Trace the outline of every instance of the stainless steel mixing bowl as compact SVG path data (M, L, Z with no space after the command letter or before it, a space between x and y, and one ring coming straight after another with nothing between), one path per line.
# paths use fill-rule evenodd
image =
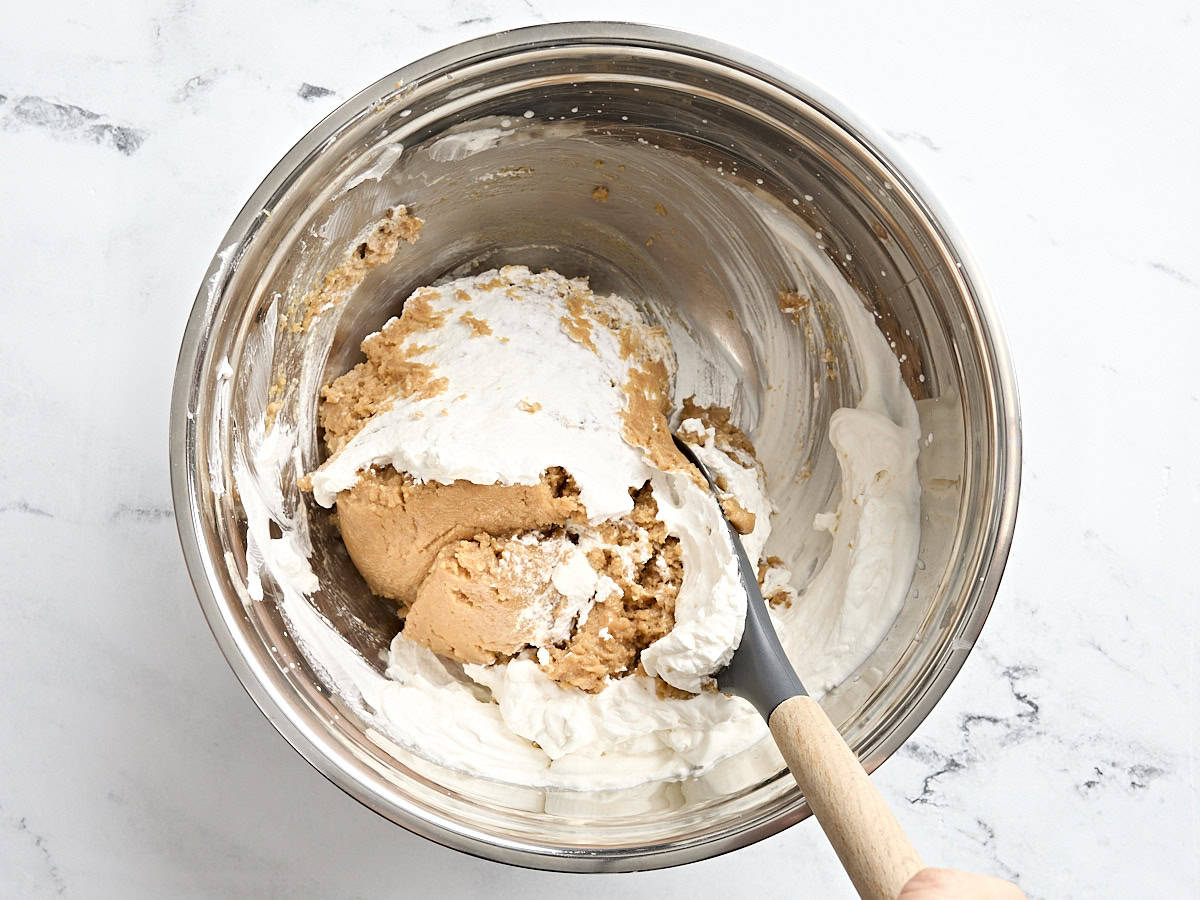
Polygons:
M681 370L681 394L701 384L729 404L760 450L780 512L772 550L788 559L801 586L828 551L828 538L811 529L812 515L837 500L837 465L825 433L831 410L857 402L861 373L848 347L829 266L850 280L896 354L923 420L921 557L902 611L882 645L823 702L871 770L905 740L943 694L975 641L994 597L1011 539L1018 494L1020 443L1016 392L1008 356L975 269L929 195L864 126L817 89L765 62L703 38L642 26L587 23L541 26L476 39L409 65L356 95L312 130L267 177L231 226L198 297L184 337L174 389L170 443L175 510L187 563L207 619L230 664L264 714L311 764L362 803L405 827L451 847L504 862L571 871L641 870L700 859L757 841L806 817L804 800L770 748L758 747L685 780L594 793L518 788L444 769L373 732L297 646L267 584L261 603L246 597L245 513L229 473L265 403L265 375L254 370L267 342L282 386L280 421L311 422L318 384L356 362L358 341L399 308L408 291L449 274L517 262L591 276L596 289L620 291L668 328L692 361ZM373 666L398 625L389 608L368 594L324 514L296 494L291 464L278 474L290 512L310 524L314 564L326 586L311 602ZM428 222L418 243L372 273L350 298L304 335L273 327L275 317L341 259L389 206L404 203ZM776 306L780 289L799 289L811 302L794 320ZM301 436L301 468L321 458L315 429Z

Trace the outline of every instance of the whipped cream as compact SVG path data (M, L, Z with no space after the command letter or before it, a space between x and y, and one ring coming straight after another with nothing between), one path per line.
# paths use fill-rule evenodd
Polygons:
M586 288L555 273L532 274L525 267L510 267L421 291L434 313L447 318L435 333L417 332L407 343L428 348L410 357L415 362L430 365L448 384L436 397L397 397L389 409L374 416L343 449L312 475L313 498L330 507L338 493L353 486L364 467L389 465L420 480L449 483L459 479L481 484L537 484L546 468L561 466L571 474L593 522L628 514L633 504L627 486L642 484L654 473L639 450L622 437L623 388L629 365L621 356L617 335L602 327L590 330L595 350L573 339L563 330L564 301L571 288ZM618 318L637 323L639 314L624 299L598 298ZM468 322L483 321L490 333L477 334ZM670 352L660 339L655 349L661 358ZM523 299L514 301L508 290L519 291Z

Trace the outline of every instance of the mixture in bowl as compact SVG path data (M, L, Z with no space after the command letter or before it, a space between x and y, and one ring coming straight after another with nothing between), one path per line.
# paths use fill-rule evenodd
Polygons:
M677 361L664 331L649 326L630 298L595 295L585 279L508 266L416 290L401 312L362 342L365 360L323 387L318 414L328 458L299 481L318 505L331 508L350 557L374 594L394 607L400 620L383 675L365 663L306 602L284 605L294 634L316 666L331 674L386 737L437 763L493 779L534 786L600 789L695 774L763 739L766 727L749 703L716 691L713 674L729 661L741 638L746 602L722 512L731 520L757 570L773 621L798 672L815 693L838 684L876 647L903 602L918 551L917 413L892 354L863 308L844 311L865 387L860 405L835 412L828 430L842 469L842 499L813 523L833 537L829 557L798 595L785 564L765 552L773 517L767 475L728 410L673 393ZM320 588L300 545L256 534L251 522L250 554L300 596ZM690 444L720 487L719 499L673 444L673 431Z

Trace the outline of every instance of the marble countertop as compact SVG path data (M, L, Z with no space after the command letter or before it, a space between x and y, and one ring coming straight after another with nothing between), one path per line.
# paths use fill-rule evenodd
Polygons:
M381 820L318 776L274 731L238 686L207 631L179 554L168 489L166 420L177 347L198 284L229 222L265 173L314 123L363 86L416 57L467 37L531 22L603 16L683 27L742 46L808 77L885 130L921 173L971 243L1007 326L1023 393L1027 457L1021 514L1007 575L979 644L949 692L912 739L875 776L928 860L1012 877L1033 897L1195 897L1200 891L1198 584L1193 565L1200 498L1200 418L1195 341L1200 329L1200 183L1198 27L1188 2L894 4L764 4L457 0L442 7L405 0L216 3L129 1L111 4L9 4L0 29L0 404L1 674L0 895L18 897L316 897L556 895L579 897L850 896L850 887L812 819L755 847L681 869L628 876L570 876L513 870L446 851Z

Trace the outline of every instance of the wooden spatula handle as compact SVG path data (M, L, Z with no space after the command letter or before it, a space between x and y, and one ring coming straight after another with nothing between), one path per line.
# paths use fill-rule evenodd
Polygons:
M769 725L777 744L801 790L860 895L869 900L895 900L902 888L923 866L918 853L856 757L819 704L807 696L795 696L781 703L770 716Z

